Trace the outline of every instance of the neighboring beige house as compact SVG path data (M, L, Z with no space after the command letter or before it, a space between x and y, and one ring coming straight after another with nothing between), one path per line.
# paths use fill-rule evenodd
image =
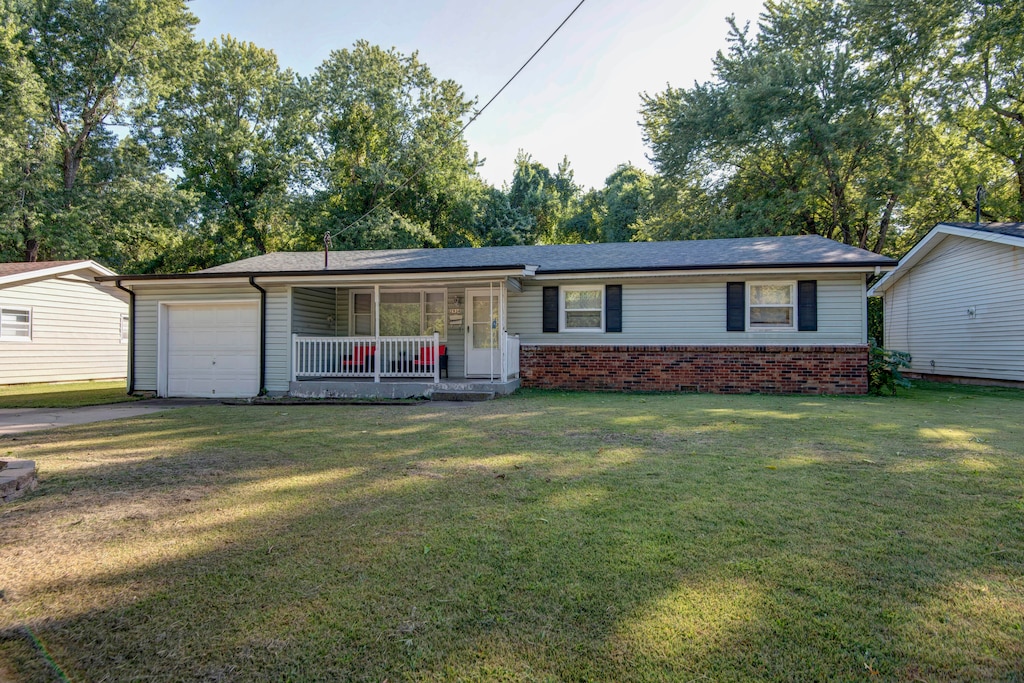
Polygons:
M97 284L95 277L115 275L112 271L90 260L23 263L0 263L0 384L9 384L126 378L127 368L129 320L128 296L119 290Z
M882 296L884 300L884 344L887 348L911 353L911 371L931 379L996 383L1024 383L1024 223L993 223L987 224L939 223L900 261L899 265L868 290L869 296Z

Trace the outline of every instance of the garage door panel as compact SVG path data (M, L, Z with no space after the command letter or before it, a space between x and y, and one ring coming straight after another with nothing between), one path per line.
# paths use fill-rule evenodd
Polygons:
M257 304L240 304L188 305L173 305L168 307L167 326L167 395L172 396L213 397L249 397L259 393L259 310Z

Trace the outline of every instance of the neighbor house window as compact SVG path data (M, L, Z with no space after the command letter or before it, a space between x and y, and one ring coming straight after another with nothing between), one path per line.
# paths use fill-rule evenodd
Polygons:
M4 339L26 341L31 340L32 335L31 326L31 309L0 308L0 339Z
M447 296L445 290L410 290L398 291L392 290L380 292L380 335L385 336L415 336L430 335L437 332L442 339L446 338L445 313ZM353 292L351 302L351 328L354 336L370 336L374 334L373 324L375 316L372 292Z
M604 331L604 288L600 286L566 286L560 288L562 296L562 329L566 331Z
M793 329L795 318L795 283L749 283L748 288L748 315L749 329Z
M128 314L120 314L120 342L125 343L129 342L130 327Z

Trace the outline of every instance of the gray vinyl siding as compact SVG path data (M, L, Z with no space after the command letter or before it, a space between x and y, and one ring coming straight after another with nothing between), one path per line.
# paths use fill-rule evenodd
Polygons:
M350 305L348 289L338 288L336 298L336 332L337 336L348 336L349 332L349 311Z
M337 312L335 288L312 288L294 287L292 291L292 334L318 336L332 336L336 334L336 328L334 320Z
M866 309L863 274L844 278L818 278L818 330L813 332L783 331L726 332L726 280L703 279L668 283L664 282L606 281L592 284L622 284L622 333L582 332L542 333L542 290L544 286L588 284L580 281L548 282L532 282L525 284L522 294L509 296L509 333L519 333L522 344L709 345L841 345L866 343ZM758 282L794 282L798 279L812 279L805 276L793 276L789 278L750 278ZM742 281L742 277L730 277L728 281Z
M912 369L920 373L1019 381L1024 379L1024 248L958 236L948 236L885 292L885 346L912 354ZM967 311L973 308L976 314L972 318Z
M31 339L26 341L7 339L0 340L0 384L8 384L126 378L128 344L121 341L121 316L128 313L127 296L79 275L70 274L0 287L0 307L31 310Z
M266 310L266 349L265 388L272 393L288 392L291 375L291 340L289 326L289 310L291 306L289 288L283 285L273 286L268 285L264 287L267 291Z
M140 391L157 391L158 325L160 303L210 303L228 301L259 301L261 295L255 289L245 284L206 285L196 286L174 285L148 286L139 283L135 286L136 296L136 315L135 390ZM284 329L280 332L271 327L268 315L268 369L271 364L269 351L272 337L278 353L282 342L286 352L288 347L287 334L288 319L286 309L284 314L277 313L277 324ZM272 306L271 299L275 300L275 308L280 308L279 299L287 306L287 288L282 288L271 295L268 288L268 314ZM277 335L283 335L284 339L277 339Z

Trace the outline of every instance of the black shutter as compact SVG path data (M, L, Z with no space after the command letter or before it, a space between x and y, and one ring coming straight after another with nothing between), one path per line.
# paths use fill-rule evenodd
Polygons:
M557 333L559 330L558 317L558 311L559 287L543 287L543 327L542 331L545 333Z
M816 281L798 281L798 309L797 314L799 331L817 331L817 310Z
M727 285L727 331L745 331L745 282L729 282Z
M611 333L620 333L622 330L622 285L607 285L605 288L605 331Z

